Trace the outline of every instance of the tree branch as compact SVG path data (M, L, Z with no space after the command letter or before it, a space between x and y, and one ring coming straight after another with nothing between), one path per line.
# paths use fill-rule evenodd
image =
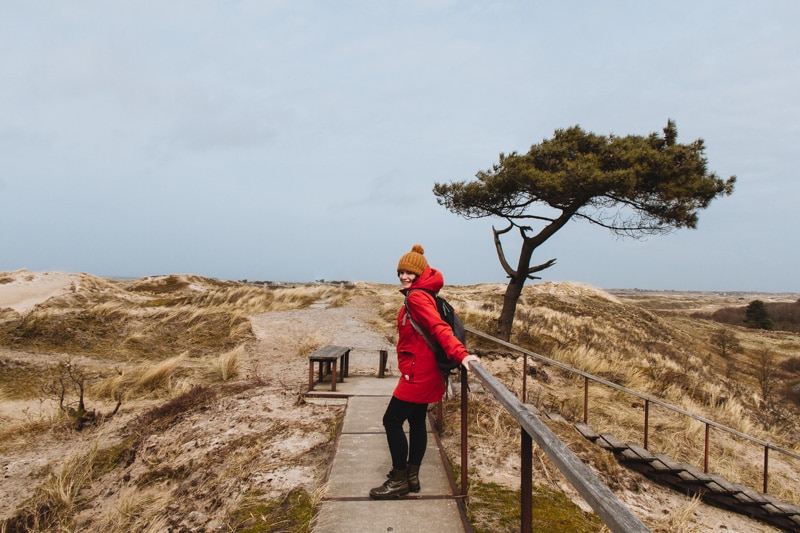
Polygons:
M527 278L530 279L541 279L541 277L530 275L532 274L551 267L556 263L556 259L554 258L542 264L529 268Z
M518 273L512 269L508 263L505 257L500 239L500 235L509 232L514 226L513 222L504 230L497 230L493 225L492 228L494 236L494 241L499 260L504 270L507 274L509 278L514 278Z

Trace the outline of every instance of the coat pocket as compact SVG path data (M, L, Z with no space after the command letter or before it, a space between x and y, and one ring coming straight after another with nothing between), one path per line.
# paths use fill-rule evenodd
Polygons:
M413 380L414 374L414 365L415 359L414 355L406 352L403 352L398 355L398 368L402 378L408 381Z

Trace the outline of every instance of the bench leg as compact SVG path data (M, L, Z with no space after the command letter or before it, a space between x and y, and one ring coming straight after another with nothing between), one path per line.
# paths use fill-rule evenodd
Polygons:
M308 389L309 391L313 390L314 384L314 363L313 361L309 361L309 384Z
M379 361L378 378L384 378L385 376L386 367L388 362L388 350L379 350Z
M332 363L331 374L331 391L336 391L337 371L337 361L333 359Z

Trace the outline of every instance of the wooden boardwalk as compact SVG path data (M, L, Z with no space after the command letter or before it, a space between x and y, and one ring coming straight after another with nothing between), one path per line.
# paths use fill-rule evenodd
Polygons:
M369 490L383 483L392 465L382 422L382 417L396 383L397 377L351 376L337 384L335 393L317 388L306 396L307 401L347 403L335 456L331 465L326 489L319 505L313 529L315 533L387 532L400 533L416 533L422 531L436 531L442 533L463 533L471 530L459 508L459 500L451 483L433 427L428 423L428 446L420 472L421 492L393 500L377 501L369 498Z

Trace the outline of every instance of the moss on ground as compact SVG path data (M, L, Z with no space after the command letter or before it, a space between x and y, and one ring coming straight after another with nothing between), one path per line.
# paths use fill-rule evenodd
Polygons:
M520 491L509 489L498 484L478 481L470 484L468 516L475 533L517 532L520 527ZM538 485L533 491L532 512L532 533L543 533L557 531L569 531L573 533L583 533L598 532L604 530L604 525L597 515L585 513L564 494Z
M316 503L312 495L302 488L296 488L285 494L282 498L273 500L265 500L256 495L251 495L243 499L243 505L229 515L228 523L232 530L242 533L265 533L277 531L289 533L305 533L309 531Z

